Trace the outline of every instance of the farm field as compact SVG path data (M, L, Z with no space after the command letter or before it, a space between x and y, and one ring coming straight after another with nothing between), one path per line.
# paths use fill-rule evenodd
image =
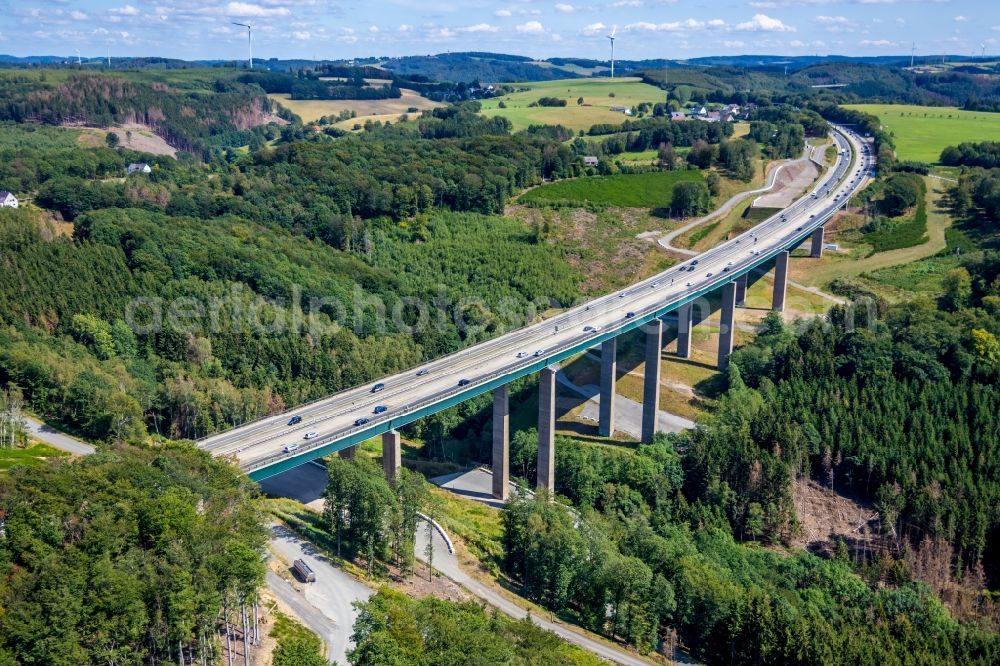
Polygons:
M613 81L609 79L569 79L540 82L516 83L511 85L525 90L482 102L482 113L491 116L504 116L510 120L514 130L524 129L533 124L560 124L574 130L587 130L590 126L600 123L621 123L629 117L621 113L609 111L612 106L632 107L642 102L654 103L663 100L664 92L655 87L641 82L640 78L617 78ZM553 97L567 100L567 107L528 107L542 97ZM583 105L578 105L577 100L581 97L585 100ZM498 108L501 101L505 104L506 108Z
M669 205L675 184L682 181L700 181L704 178L699 171L690 171L684 170L586 177L564 180L540 186L527 192L519 198L519 202L549 202L560 201L585 202L637 208L655 208Z
M936 163L945 147L968 141L980 141L1000 135L1000 113L966 111L953 107L929 107L910 105L859 104L855 105L845 105L846 108L859 110L877 116L885 127L894 134L894 141L899 159Z
M408 108L414 107L421 111L438 107L444 105L432 101L411 90L402 89L402 96L397 99L363 100L291 100L287 94L269 94L268 96L301 117L304 123L313 122L324 116L335 115L346 109L356 111L360 123L364 122L366 116L398 116L407 112Z

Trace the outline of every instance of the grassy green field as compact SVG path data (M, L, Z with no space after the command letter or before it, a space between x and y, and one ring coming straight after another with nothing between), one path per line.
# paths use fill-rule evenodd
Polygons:
M540 186L527 192L520 198L520 202L554 202L559 201L586 202L636 208L656 208L669 206L672 195L674 184L683 181L699 181L704 178L699 171L688 171L684 170L587 177L564 180Z
M936 163L945 147L967 141L980 141L1000 136L1000 113L966 111L951 107L928 107L909 105L890 105L862 104L845 106L875 115L893 135L899 159Z
M597 123L621 123L629 117L621 113L609 111L612 106L632 107L642 102L654 103L663 100L663 92L656 87L643 83L637 78L622 77L614 79L574 79L510 84L516 88L525 88L525 90L482 102L482 113L493 116L502 115L510 120L515 130L526 128L533 124L560 124L575 130L586 129ZM567 107L529 107L541 97L553 97L567 100ZM578 106L577 101L581 96L585 103ZM501 100L507 108L498 108Z
M0 471L8 470L16 466L35 466L43 464L48 459L67 456L70 454L45 444L37 443L25 449L0 449Z
M437 107L442 105L426 98L411 90L403 89L401 97L396 99L362 100L291 100L287 94L271 94L267 96L300 116L305 123L312 122L324 116L337 115L344 110L354 110L358 117L340 124L342 129L349 129L356 123L362 124L368 119L395 122L400 114L406 114L409 108L416 108L420 111Z

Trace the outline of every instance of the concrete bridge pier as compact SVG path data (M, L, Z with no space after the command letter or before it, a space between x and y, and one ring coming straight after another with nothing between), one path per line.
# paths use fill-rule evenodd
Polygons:
M733 281L724 284L722 292L720 331L718 355L718 366L719 370L725 370L728 364L730 354L732 353L734 340L736 296L738 288L737 282Z
M677 356L681 358L690 358L691 354L692 314L692 306L690 302L677 309L678 328L677 333Z
M745 274L736 279L735 284L735 304L738 306L745 306L748 281L748 274Z
M354 459L358 445L354 445L341 450L338 453L338 455L341 459L350 460Z
M395 430L391 430L382 434L382 459L385 476L390 480L394 480L398 474L399 469L401 465L401 440L400 433Z
M509 494L509 391L508 386L504 385L493 390L492 472L492 496L497 499L507 501Z
M661 354L664 324L661 319L654 319L645 326L645 355L641 441L645 443L651 442L655 434L658 422L658 413L660 394Z
M551 367L545 367L540 371L539 378L538 458L537 463L537 488L547 490L550 494L554 492L555 464L555 418L556 370Z
M599 406L599 423L598 432L601 437L613 437L615 429L615 386L617 370L616 356L617 346L617 338L612 338L601 343L601 368Z
M787 288L788 274L789 252L786 250L778 254L776 258L774 285L772 304L772 310L779 312L784 310Z
M819 258L823 256L824 240L824 236L825 230L823 226L819 226L813 233L811 239L810 257Z

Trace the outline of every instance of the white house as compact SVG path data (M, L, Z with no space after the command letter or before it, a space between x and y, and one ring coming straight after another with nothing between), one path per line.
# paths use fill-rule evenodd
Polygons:
M583 160L586 167L597 167L599 164L599 160L597 156L583 156Z
M146 163L130 163L127 168L127 174L142 173L146 174L151 173L151 167Z
M12 193L5 191L0 191L0 207L18 208L18 200Z

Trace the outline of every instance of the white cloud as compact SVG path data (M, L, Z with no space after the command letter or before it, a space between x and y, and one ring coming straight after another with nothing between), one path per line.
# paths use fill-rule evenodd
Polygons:
M702 21L690 18L683 21L677 21L661 23L657 24L643 21L632 23L625 26L625 31L631 32L636 31L661 32L676 32L700 30L708 28L715 29L725 28L727 24L721 19L713 19L706 21Z
M570 4L562 3L558 3L553 7L557 12L564 13L572 13L576 10L574 6Z
M211 32L214 34L229 34L233 31L227 26L214 27Z
M963 22L968 20L966 16L960 15L956 15L953 20L957 22Z
M728 48L741 48L745 46L745 42L738 40L724 40L723 45Z
M75 20L85 20L89 17L85 12L74 10L70 12L71 19L72 18Z
M789 42L789 46L790 46L794 48L801 48L805 46L805 43L800 40L793 40Z
M409 32L413 30L413 26L408 24L401 24L398 28L399 33L400 32Z
M608 28L604 23L600 22L596 22L588 25L584 27L581 31L581 33L588 36L592 36L600 34Z
M289 10L284 7L267 8L257 4L242 2L229 2L225 7L225 14L231 16L250 18L254 18L280 16L288 16Z
M457 29L458 32L467 33L494 33L499 31L499 27L486 23L481 23L462 27Z
M374 34L375 33L379 33L380 29L375 25L370 25L368 29L369 32Z
M817 22L828 24L843 24L848 22L848 19L844 16L832 16L820 15L816 17Z
M794 32L795 28L784 23L779 19L773 18L763 14L755 14L750 21L737 24L735 29L739 30L757 32Z
M525 34L539 34L544 32L544 26L538 21L530 21L516 26L517 32Z
M296 31L291 34L296 40L303 41L308 41L311 37L311 33L307 31Z
M138 9L130 5L126 5L119 8L113 8L109 10L110 13L121 16L136 16L140 13Z
M502 9L495 12L494 11L494 15L498 17L508 17L512 16L511 10L506 9Z
M877 40L863 40L859 43L864 46L883 47L895 46L895 43L891 41L883 39Z

